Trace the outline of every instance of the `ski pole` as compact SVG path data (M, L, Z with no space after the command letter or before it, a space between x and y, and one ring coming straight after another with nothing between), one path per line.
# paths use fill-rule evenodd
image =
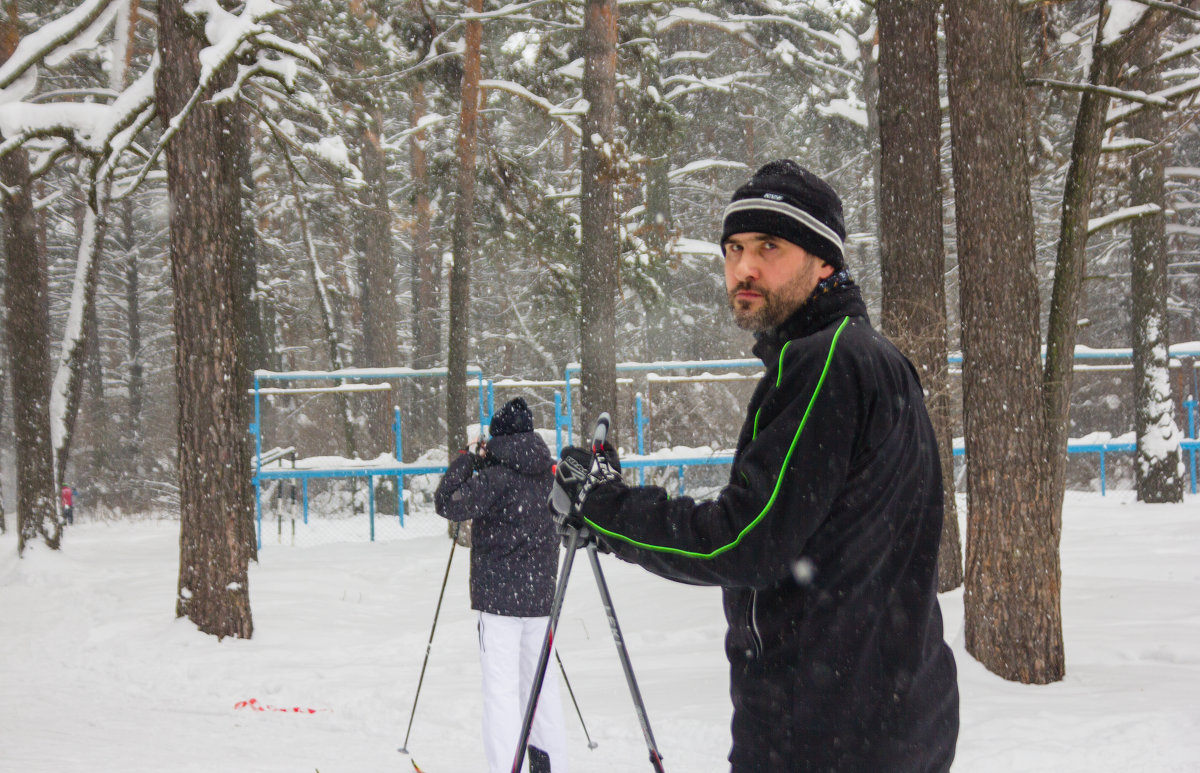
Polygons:
M630 658L622 636L615 612L615 608L599 563L597 547L593 540L586 548L620 660L635 708L636 713L648 748L650 761L656 773L664 773L662 758L655 741L648 720L647 712L634 675Z
M416 692L403 746L397 750L404 754L409 754L407 746L426 669L430 655L435 631L449 575L455 548L457 544L457 535L452 541L445 573L439 594L429 638Z
M599 745L591 739L579 706L566 673L565 668L558 650L555 650L555 654L564 682L581 723L587 741L588 748L593 749Z
M576 550L583 539L586 543L587 531L568 525L568 539L566 551L552 603L548 624L528 700L511 773L520 773L524 759L536 709L548 664L559 617ZM556 479L550 494L550 506L560 512L568 512L572 506ZM603 412L597 421L593 437L593 452L603 445L609 425L609 415Z
M527 704L513 766L512 773L519 773L523 763L541 688L543 684L563 599L580 536L579 530L571 527L565 555L554 597L547 627Z

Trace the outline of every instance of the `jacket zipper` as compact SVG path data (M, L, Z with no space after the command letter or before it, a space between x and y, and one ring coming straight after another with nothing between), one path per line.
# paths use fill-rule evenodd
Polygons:
M751 593L748 618L749 618L749 630L753 647L752 651L755 658L761 656L763 647L761 635L757 625L756 609L757 603L757 590L752 588Z

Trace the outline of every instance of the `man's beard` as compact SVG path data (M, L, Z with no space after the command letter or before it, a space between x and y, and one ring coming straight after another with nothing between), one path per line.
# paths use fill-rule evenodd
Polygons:
M735 323L739 328L753 332L762 332L780 325L807 302L815 286L815 281L805 273L774 291L768 291L747 281L740 283L728 292L728 297ZM760 293L764 302L756 309L743 308L743 304L736 300L736 294L744 289Z

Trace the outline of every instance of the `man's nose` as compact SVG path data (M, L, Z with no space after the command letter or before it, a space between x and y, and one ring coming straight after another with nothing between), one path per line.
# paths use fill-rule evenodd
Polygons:
M734 262L733 271L734 275L738 280L755 279L760 275L761 263L756 254L749 250L743 250L738 256Z

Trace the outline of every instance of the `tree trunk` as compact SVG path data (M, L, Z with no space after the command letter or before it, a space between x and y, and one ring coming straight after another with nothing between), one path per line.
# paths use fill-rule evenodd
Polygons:
M426 147L427 133L421 129L410 136L411 175L413 188L412 262L411 275L413 306L412 310L413 368L432 368L439 364L442 352L439 320L441 268L439 254L432 244L431 231L432 212ZM409 379L410 390L415 395L412 426L405 431L423 447L433 443L440 433L438 402L440 392L436 381ZM426 113L425 85L418 80L412 87L412 126L419 126Z
M960 312L962 323L964 414L968 488L968 524L965 585L966 649L990 670L1007 679L1030 683L1060 681L1064 672L1057 528L1047 485L1039 358L1040 342L1034 229L1024 137L1025 107L1020 55L1019 9L1016 0L946 0L945 22L960 275Z
M1064 493L1070 401L1073 377L1073 360L1079 309L1083 292L1089 214L1096 170L1101 150L1110 98L1108 94L1089 90L1083 93L1075 126L1071 156L1063 197L1060 234L1046 343L1047 354L1043 379L1047 434L1046 456L1049 466L1056 532L1060 529L1062 500ZM1092 53L1089 85L1115 86L1122 67L1132 53L1154 43L1174 17L1166 10L1146 10L1131 27L1115 40L1104 42L1102 22L1098 27ZM1101 22L1108 18L1109 3L1102 0L1099 13Z
M617 444L618 414L616 379L616 305L619 264L619 245L616 224L614 195L618 149L615 136L616 109L617 0L586 0L583 33L584 68L583 97L589 107L582 120L581 169L580 341L581 345L581 438L590 437L590 427L601 412L610 412L614 425L609 431L612 442Z
M457 147L458 167L458 195L455 204L452 244L453 264L450 271L447 394L447 451L450 456L467 445L468 401L467 368L469 355L470 293L470 267L475 247L474 228L474 212L477 132L480 93L482 24L476 17L466 21L461 84L461 102L460 125ZM470 9L477 14L482 11L482 0L470 0Z
M126 379L128 403L123 441L124 473L132 473L136 479L143 476L145 454L141 421L144 383L144 356L141 346L141 333L140 278L138 260L138 237L134 222L134 202L127 196L119 202L120 230L117 236L118 254L123 257L126 345ZM126 24L125 46L114 59L114 66L110 72L110 84L114 90L124 90L128 84L128 74L135 54L136 29L139 16L140 0L130 0L128 6L118 10L117 24Z
M361 299L364 361L359 365L369 367L396 367L399 363L398 325L399 317L396 295L396 264L392 251L392 225L388 192L387 159L382 145L383 119L382 109L375 104L366 109L364 117L369 124L362 129L360 148L364 186L361 191L363 250L361 258L362 278L360 285ZM367 425L371 448L369 456L393 450L394 443L392 403L399 389L393 393L381 392L367 395L365 399L368 405ZM384 508L396 506L394 502L379 504Z
M141 419L142 415L144 383L144 368L141 341L140 279L136 235L133 224L133 202L127 197L121 203L122 234L121 238L122 254L126 256L124 263L124 283L127 372L127 389L128 403L125 439L129 472L141 473L143 456Z
M396 296L396 264L392 249L392 224L388 190L387 157L383 147L383 111L376 102L365 108L363 117L367 122L360 135L360 155L365 186L361 189L362 252L359 264L363 339L363 360L359 365L369 367L396 367L399 363L398 323L399 314ZM365 402L366 423L369 446L368 458L395 450L393 404L398 401L400 384L393 381L393 391L369 393L360 398ZM397 512L397 492L393 478L375 478L376 507L384 512Z
M431 238L431 202L426 147L427 133L421 129L410 136L411 172L414 190L413 207L413 305L412 326L414 345L413 368L428 368L436 366L441 356L440 331L438 326L440 266ZM425 86L419 82L414 85L412 93L412 121L414 126L419 124L426 114Z
M941 121L938 81L937 34L939 0L881 0L876 7L879 28L879 92L878 103L880 164L878 202L882 284L882 329L912 361L922 379L931 420L937 434L944 492L945 511L939 555L939 591L948 591L962 584L962 560L953 471L951 409L946 336L945 257L943 243L942 189L940 175Z
M52 550L60 548L61 536L50 421L50 329L48 303L48 282L36 225L28 153L19 148L0 159L0 181L8 190L1 191L6 267L5 294L7 349L12 380L12 406L16 446L18 554L22 554L27 545L41 536ZM11 1L0 18L0 65L8 61L20 41L18 2Z
M95 295L87 305L88 315L85 328L88 332L86 338L86 392L95 411L93 415L106 417L104 381L105 383L105 373L102 349L100 343L100 320Z
M1105 118L1110 100L1108 95L1086 90L1081 98L1063 196L1060 232L1048 326L1044 382L1047 440L1046 456L1049 466L1049 492L1054 508L1055 540L1060 530L1062 497L1064 493L1070 401L1073 378L1073 362L1079 308L1083 294L1089 216L1096 170L1103 138ZM1115 79L1117 69L1109 51L1097 43L1093 48L1093 58L1089 78L1091 85L1111 85Z
M247 119L245 106L239 105L236 118L237 174L241 184L241 193L244 203L239 229L239 248L242 258L242 266L240 290L243 297L244 329L242 356L246 372L246 388L252 388L253 370L270 368L272 344L263 319L263 306L258 289L258 259L259 249L254 200L255 186L252 150L253 146L251 124Z
M64 484L67 464L84 387L91 339L98 335L95 322L94 305L108 209L107 189L97 192L97 210L87 209L79 229L79 243L76 251L77 263L71 298L79 298L83 307L71 311L64 334L60 357L52 385L51 414L51 436L55 450L56 490Z
M170 207L170 262L173 282L178 398L180 502L181 506L180 565L176 614L190 619L203 633L249 639L253 631L247 579L248 555L241 526L252 514L246 486L247 400L241 389L240 339L243 324L239 238L241 188L237 173L236 127L230 125L237 108L227 103L216 107L203 99L183 123L165 151ZM155 89L163 122L178 114L200 81L199 51L206 43L202 21L185 13L181 0L162 0L159 5L159 50L162 62ZM233 67L213 79L212 92L231 85Z
M7 346L12 383L12 404L16 449L18 554L40 537L50 548L59 549L61 541L61 525L58 514L50 420L50 378L48 290L46 273L38 247L27 152L19 148L0 159L0 181L12 192L4 197L3 215L6 264L5 298Z
M669 174L671 166L670 154L676 139L674 135L677 118L674 108L660 96L665 93L660 70L660 52L654 38L655 11L652 7L640 12L640 17L633 23L634 33L647 41L630 47L630 54L636 59L641 89L634 97L633 120L630 127L631 143L644 157L644 198L645 208L639 233L650 249L660 259L667 259L666 248L673 231L673 216L670 198Z
M1170 153L1162 111L1151 106L1146 106L1130 118L1129 135L1152 141L1154 146L1134 153L1130 163L1130 206L1157 204L1158 213L1137 218L1131 222L1131 283L1132 339L1137 447L1135 470L1138 501L1154 503L1183 502L1185 468L1180 444L1182 433L1175 422L1169 372L1169 345L1167 264L1165 167ZM1133 62L1139 74L1130 87L1145 93L1155 93L1162 88L1161 76L1152 68L1161 46L1155 41L1134 51Z
M237 249L240 266L237 286L240 300L238 376L239 394L245 395L253 386L253 370L268 366L269 345L259 314L257 283L257 236L255 228L251 125L246 116L247 110L244 104L237 102L226 121L228 132L225 136L228 145L235 153L235 175L239 183L237 234ZM242 538L249 560L258 561L255 509L249 509L242 523ZM242 445L243 460L242 469L251 470L255 461L253 444L245 441ZM252 476L245 475L243 482L247 502L254 502L255 492Z

